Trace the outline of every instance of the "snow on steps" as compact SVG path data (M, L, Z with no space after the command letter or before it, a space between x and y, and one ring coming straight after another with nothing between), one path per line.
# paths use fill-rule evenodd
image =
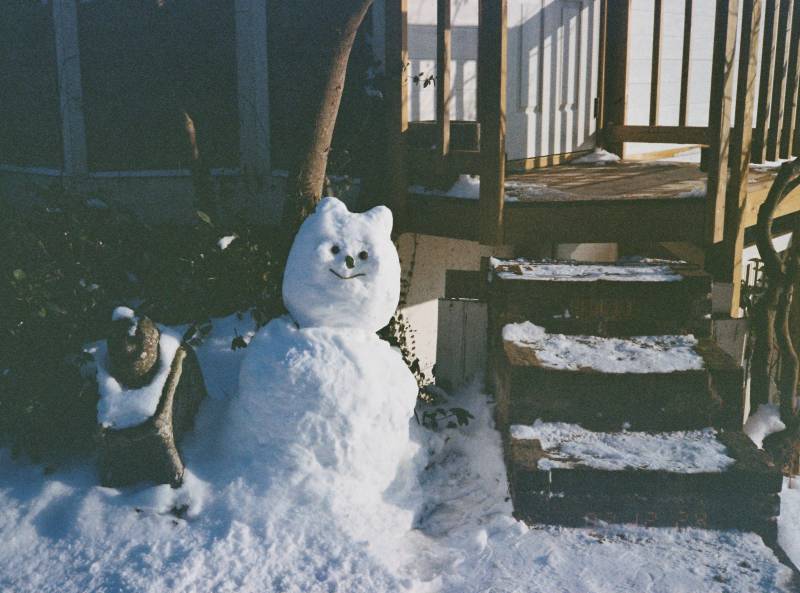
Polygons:
M704 337L710 335L711 291L711 277L701 269L681 262L625 261L613 265L521 259L506 260L490 258L489 297L492 335L496 336L503 325L513 322L530 321L552 332L623 336L631 335L678 334L690 333Z
M710 429L662 433L628 432L592 432L574 424L537 422L530 426L513 426L505 439L510 488L516 515L527 522L581 525L598 521L658 526L733 528L756 531L771 542L775 539L782 476L767 454L760 450L741 432Z
M743 420L743 369L711 340L689 336L641 336L627 339L551 334L530 323L508 324L502 331L501 347L495 349L493 360L498 425L506 429L513 424L531 424L537 419L579 423L588 428L602 430L618 430L625 426L638 430L672 430L695 429L711 425L740 428Z

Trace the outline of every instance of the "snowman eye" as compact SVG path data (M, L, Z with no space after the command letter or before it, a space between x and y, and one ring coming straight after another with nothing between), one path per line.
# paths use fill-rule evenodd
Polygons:
M364 261L368 259L368 252L366 251L361 251L358 255L359 259L363 260Z
M339 246L334 244L331 248L331 253L335 255L339 253L340 252L340 248Z

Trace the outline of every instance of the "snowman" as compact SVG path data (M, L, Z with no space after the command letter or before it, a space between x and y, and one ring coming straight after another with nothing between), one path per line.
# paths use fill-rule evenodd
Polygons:
M298 517L311 515L335 529L342 529L358 541L373 538L376 530L385 531L388 523L402 531L411 528L415 504L418 455L413 418L418 386L399 353L375 334L388 323L399 302L400 264L396 249L391 240L392 218L390 210L380 205L364 213L351 213L338 198L324 198L302 225L290 250L283 279L283 298L289 314L268 323L251 341L240 371L240 392L232 404L228 441L248 465L248 480L263 487L276 512Z

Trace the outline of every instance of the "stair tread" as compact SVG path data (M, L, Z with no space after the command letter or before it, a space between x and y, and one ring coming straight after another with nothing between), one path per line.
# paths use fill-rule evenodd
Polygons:
M511 280L577 282L672 282L681 281L688 271L695 275L695 268L683 262L631 262L603 263L537 260L523 258L503 259L491 257L490 266L497 277L503 280Z
M636 336L624 338L550 333L530 322L506 324L502 329L503 347L505 355L512 366L535 367L549 370L607 374L628 374L670 373L709 370L734 370L742 367L711 339L697 338L691 334Z
M700 336L710 336L711 320L711 277L699 267L681 262L656 261L652 262L584 263L542 260L490 258L488 291L491 327L496 328L506 323L531 321L556 333L626 336L649 334L694 334Z
M600 492L605 488L664 494L674 491L734 488L730 491L779 492L782 481L781 472L764 451L758 449L746 435L738 431L721 431L711 428L696 430L660 432L592 431L571 423L537 421L532 425L512 425L507 436L507 446L513 474L524 477L531 488L563 489L578 492Z
M665 471L671 473L707 473L724 471L737 461L728 455L728 447L717 438L718 432L711 428L697 430L662 432L639 432L635 431L601 432L588 430L577 424L558 422L537 422L532 425L511 425L510 436L515 441L537 440L544 456L537 461L538 470L585 468L607 471L633 470L638 471Z

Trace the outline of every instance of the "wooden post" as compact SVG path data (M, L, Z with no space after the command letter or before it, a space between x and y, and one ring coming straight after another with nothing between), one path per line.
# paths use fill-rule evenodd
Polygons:
M615 125L625 125L626 100L628 35L630 0L607 0L605 14L605 48L601 49L605 55L604 85L602 119L603 130ZM624 143L620 141L609 141L602 139L604 148L622 157L623 156Z
M794 1L791 19L791 31L789 47L789 60L787 86L784 111L784 125L781 132L780 150L779 157L788 158L796 153L794 142L797 124L798 93L800 82L800 60L798 56L800 49L800 1Z
M240 165L242 173L245 177L251 176L255 187L269 187L268 178L271 174L267 44L267 22L266 3L261 0L235 0L238 99L240 151Z
M480 66L478 86L481 132L480 139L481 165L479 206L481 244L498 245L503 244L503 210L504 206L506 101L507 24L507 0L480 0L479 11L479 60Z
M451 100L450 77L451 45L451 11L450 0L437 0L437 77L436 81L437 95L438 155L443 158L447 156L450 150L450 104Z
M406 132L408 128L408 81L407 0L386 0L385 7L386 32L385 39L386 106L387 120L387 144L388 148L387 163L388 190L390 195L389 201L395 218L395 228L402 229L407 216L407 207L408 187L406 165Z
M688 86L690 70L691 34L692 26L693 0L685 0L685 7L683 37L681 79L679 106L679 126L687 126L688 102Z
M717 276L719 280L731 282L730 316L735 318L739 316L742 255L744 244L744 227L742 223L742 212L747 199L749 166L752 145L754 92L758 57L758 43L760 31L762 0L742 0L742 29L739 53L737 84L736 111L733 131L731 137L730 162L730 174L726 196L723 259L724 265Z
M752 162L761 163L766 159L767 135L770 125L771 98L773 94L773 83L774 79L776 47L778 32L778 23L780 0L765 0L765 14L761 61L758 107L755 133L753 145Z
M774 79L771 102L771 115L769 129L767 137L767 145L766 156L767 160L774 160L778 158L780 134L784 123L784 100L787 88L787 78L789 57L788 53L789 47L787 36L791 8L794 0L781 0L778 25L777 46L775 57L775 64Z
M706 240L709 247L722 242L724 233L725 199L728 177L728 161L730 142L732 90L733 86L733 61L737 32L737 0L718 0L715 19L714 42L709 117L709 135L710 141L708 165L706 232Z
M60 101L60 112L62 127L63 157L63 173L68 181L78 180L88 174L87 152L85 130L85 123L82 104L82 93L76 0L53 0L52 7Z
M659 86L660 66L661 31L662 9L662 0L654 0L654 16L651 64L651 90L649 112L649 122L650 126L656 126L658 119Z

